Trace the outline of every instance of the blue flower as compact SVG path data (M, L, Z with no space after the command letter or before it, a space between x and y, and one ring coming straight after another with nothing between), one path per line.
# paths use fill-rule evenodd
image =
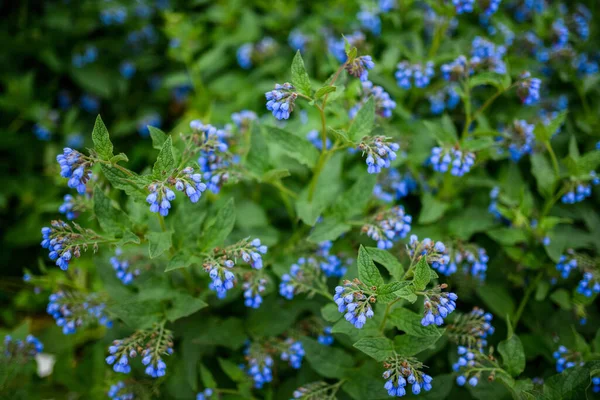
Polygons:
M107 394L110 399L115 400L134 400L135 396L134 392L129 388L127 386L123 381L120 381L115 384L111 385L109 390Z
M46 141L50 140L52 133L49 129L42 125L38 123L36 123L33 127L33 131L35 135L39 140Z
M396 168L389 168L386 173L378 175L380 178L378 183L374 186L373 195L383 201L389 203L404 198L417 189L417 183L413 177L408 173L402 175Z
M136 125L138 132L141 136L145 138L150 135L149 126L160 128L162 125L162 119L159 113L153 112L148 114L144 115L137 121Z
M234 267L234 262L231 260L225 260L222 265L216 263L210 264L205 264L205 268L209 273L210 280L209 289L215 291L219 299L223 299L226 295L227 291L233 288L236 282L236 278L234 273L229 270Z
M562 47L568 44L569 35L569 31L565 24L563 19L556 19L552 24L552 30L555 40L554 44L558 47Z
M375 315L371 306L370 296L366 296L363 290L362 291L364 284L354 281L356 282L345 281L343 286L336 286L335 291L334 300L338 307L338 312L345 313L344 318L358 329L360 329L365 325L367 318L371 318Z
M592 272L587 272L583 273L583 278L578 284L576 291L586 297L591 297L595 294L600 293L600 278Z
M509 155L513 162L517 162L526 154L531 154L535 143L535 137L534 132L535 125L527 123L525 120L515 120L510 128L504 131L502 136L498 137L496 141L498 144L508 148ZM503 147L497 150L499 154L503 153Z
M246 131L250 125L253 120L254 122L258 118L255 112L248 110L243 110L239 112L231 114L231 118L232 120L239 130Z
M128 285L132 282L135 277L139 276L141 271L137 268L133 268L130 264L128 260L121 260L120 257L122 255L122 251L119 247L115 251L115 256L111 257L110 262L112 266L116 273L117 278L124 284Z
M112 327L112 322L105 312L106 304L100 300L96 294L92 294L84 296L76 292L68 292L60 291L50 295L47 309L47 313L55 319L57 325L62 328L63 334L75 334L76 328L88 325L95 322L105 326L108 328Z
M444 173L450 171L452 175L460 177L468 173L475 162L475 154L471 152L467 152L463 154L463 152L457 149L444 149L440 147L433 147L431 153L431 155L428 161L432 166L435 171Z
M344 63L347 59L345 48L345 42L343 38L327 37L327 43L328 49L340 63ZM345 39L347 40L351 47L359 47L361 43L365 42L365 36L361 31L356 31L351 34L345 35Z
M58 155L56 158L61 168L60 175L65 178L69 178L68 183L68 187L75 189L81 194L86 193L86 184L92 176L91 169L92 163L90 159L86 157L81 153L76 150L67 147L63 149L63 154Z
M81 249L79 244L76 243L76 240L81 238L81 234L75 232L69 225L62 221L58 220L51 222L51 227L46 227L42 228L42 238L41 247L49 250L49 258L52 260L56 260L56 265L60 267L63 270L67 270L72 257L79 258Z
M443 78L448 81L457 81L473 73L473 71L469 63L464 55L462 55L450 63L441 66L441 70Z
M452 3L455 7L457 14L469 13L473 12L474 4L475 0L452 0Z
M363 82L368 80L368 70L374 69L375 65L373 61L371 56L367 55L355 57L352 61L347 63L345 67L346 71L351 75L358 78Z
M264 93L267 100L266 107L268 110L272 111L273 115L279 120L285 119L285 120L289 119L290 114L293 110L295 105L295 101L298 95L294 90L295 88L289 83L285 83L282 85L276 84L274 90Z
M566 182L566 192L561 199L562 203L567 204L573 204L584 201L587 198L591 197L592 189L592 185L596 186L600 184L600 178L597 176L595 171L591 171L589 175L591 182L587 181L572 179Z
M421 321L422 326L426 326L434 324L438 326L442 326L445 318L456 309L456 305L457 295L453 293L441 292L442 285L433 289L425 294L424 309L424 315Z
M372 10L367 8L363 6L356 16L357 20L359 21L363 28L369 31L375 35L379 35L381 32L381 20L379 16L376 11L377 10Z
M324 327L323 331L318 337L318 343L319 343L325 346L329 346L333 343L334 339L331 333L332 332L332 328L331 326L328 326Z
M212 389L208 388L207 388L202 392L197 394L196 396L196 400L208 400L212 397L213 393L214 393Z
M502 0L489 0L486 7L485 7L482 14L489 18L490 17L497 12L498 9Z
M2 343L2 356L6 358L6 362L19 363L24 363L35 357L37 354L42 352L44 347L42 343L35 336L28 334L24 341L18 339L16 340L9 335L5 336Z
M126 8L117 6L118 7L105 8L100 11L100 19L103 25L109 26L112 25L122 25L127 18L127 12Z
M391 98L389 94L380 86L374 86L372 82L368 81L362 81L362 91L361 100L354 107L350 109L349 114L350 118L353 119L359 110L367 101L371 96L375 103L375 110L376 114L384 118L389 118L392 116L392 112L396 107L396 103Z
M166 370L167 366L160 356L152 355L152 354L150 349L145 349L142 353L142 364L146 366L145 371L146 375L148 375L153 378L157 378L162 377L166 375Z
M68 220L72 220L78 217L79 213L77 210L77 205L73 196L68 194L63 197L63 204L60 205L58 209L59 213L64 214Z
M490 71L500 74L506 74L507 72L506 65L503 58L506 53L506 47L501 45L496 45L488 40L481 37L477 37L472 41L471 57L470 64L472 68L484 67Z
M261 293L265 291L267 282L263 277L255 282L247 281L242 285L243 295L245 299L244 303L246 307L257 309L261 305L263 300L261 294Z
M136 70L136 67L134 63L130 61L125 61L120 64L119 69L120 74L126 79L128 80L132 78L135 74Z
M395 160L397 156L396 151L398 151L400 147L397 143L390 142L390 138L383 136L375 136L366 138L359 144L358 148L362 153L363 157L366 155L367 172L371 174L376 174L381 172L383 168L390 168L391 162Z
M80 100L80 104L83 109L87 112L91 114L96 114L98 111L100 106L100 102L98 98L92 95L86 94L85 94L81 96Z
M254 49L253 43L246 43L239 47L236 54L238 63L243 69L249 69L253 66L252 60L252 56Z
M518 85L517 92L522 102L526 105L531 105L535 103L539 100L540 96L539 92L541 85L541 80L537 78L531 78L531 74L527 71L520 75L520 81Z
M280 358L284 361L288 361L291 367L298 370L301 366L303 357L304 357L305 353L302 343L300 341L290 338L289 338L282 344L288 348L281 352Z
M362 232L366 233L369 237L377 242L377 247L381 249L389 249L393 247L393 243L398 240L405 237L411 229L412 217L405 213L403 206L396 206L378 213L372 218L374 222L365 224L362 228Z
M405 358L397 355L387 359L384 364L386 370L382 376L386 381L384 388L390 397L402 397L406 394L407 384L412 386L411 390L413 394L417 395L423 390L428 391L432 389L432 384L433 378L421 371L424 365L414 358Z
M273 358L269 355L262 354L258 357L250 356L247 348L246 352L248 355L248 366L244 369L249 376L253 379L255 388L261 389L265 383L271 382L273 378L272 374Z
M289 33L288 38L288 43L290 47L294 50L299 50L303 53L305 51L305 47L309 40L309 38L298 29L294 29Z
M322 150L322 142L321 137L319 131L315 130L312 130L307 133L306 137L317 149ZM326 142L327 149L330 149L332 144L331 140L327 137Z
M568 349L561 344L553 354L554 359L556 359L556 368L557 372L561 373L566 369L572 368L576 366L584 366L584 361L582 360L581 353L572 351Z
M414 82L414 86L418 88L424 88L428 86L435 73L433 62L429 61L425 65L417 64L410 65L406 60L398 64L395 75L398 86L404 89L410 89L412 86L411 77Z

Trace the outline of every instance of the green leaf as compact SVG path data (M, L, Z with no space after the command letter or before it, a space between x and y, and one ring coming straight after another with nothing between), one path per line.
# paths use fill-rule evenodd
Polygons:
M590 152L589 152L582 156L577 160L577 166L579 170L586 174L591 171L595 170L600 164L600 151L595 150Z
M214 378L212 373L211 372L204 364L200 363L200 372L201 380L205 388L217 388L218 385Z
M270 183L274 183L279 181L282 179L291 175L290 171L286 169L272 169L263 174L262 179L263 182Z
M562 373L557 374L545 379L543 390L543 400L577 400L586 398L585 392L590 383L590 372L595 370L597 371L599 367L598 362L588 363L584 366L565 369Z
M308 240L314 243L318 244L324 241L333 241L351 229L351 226L332 218L329 218L324 221L317 224L308 237Z
M501 90L507 89L510 85L510 76L507 74L501 74L493 72L483 72L469 78L469 87L472 88L483 85L490 85L495 87Z
M233 198L231 198L226 204L217 211L215 218L211 220L205 228L203 237L202 246L204 250L210 250L217 246L222 244L233 229L236 217L235 206Z
M515 310L515 303L511 294L503 286L496 284L487 284L477 288L477 294L491 311L498 316L505 319L507 315L512 316Z
M408 334L396 336L394 340L394 347L396 352L402 356L409 357L417 354L433 346L439 339L443 334L445 330L441 328L439 336L418 336L408 335Z
M394 352L394 347L393 343L390 339L383 337L379 337L377 338L363 338L357 341L353 346L376 360L381 362L389 357L393 356Z
M170 176L173 172L176 167L175 159L173 153L172 141L171 137L168 137L163 144L153 168L153 177L156 179L163 180Z
M315 94L315 99L318 99L329 93L334 92L338 89L336 88L338 87L334 86L327 85L320 88L319 88Z
M174 270L183 268L187 268L193 264L201 264L201 259L195 256L193 256L185 252L181 252L172 257L167 266L164 272L168 272Z
M109 161L112 163L110 164L116 164L122 161L126 162L129 161L127 156L123 153L119 153L118 155L114 155Z
M569 292L566 289L562 288L555 291L550 295L550 299L555 303L565 310L569 310L572 308L570 296Z
M534 153L530 156L531 162L531 171L536 179L539 192L544 195L545 198L552 196L553 188L556 177L549 161L543 153Z
M354 363L353 359L350 355L340 348L324 346L320 344L315 340L305 336L302 340L305 352L305 357L313 369L322 376L328 378L336 378L341 379L347 376Z
M329 322L333 323L339 321L343 315L343 314L338 311L338 309L337 305L333 303L330 303L321 308L321 314L323 318L324 319Z
M483 137L475 138L467 137L467 139L463 141L462 146L461 145L462 150L468 151L475 152L487 149L493 146L496 142L490 137Z
M421 291L425 289L431 279L431 270L427 262L426 257L421 257L414 269L414 273L413 284L417 291Z
M156 258L163 254L163 253L171 248L172 244L172 231L168 231L166 232L150 232L145 236L149 243L148 247L149 253L149 258Z
M202 300L194 297L186 293L175 292L171 300L172 304L170 309L167 310L166 315L168 320L172 322L176 320L193 314L203 308L209 305Z
M109 312L126 323L129 327L136 329L142 329L151 326L153 323L158 322L162 314L161 302L155 300L133 301L128 300L121 303L113 304L107 308Z
M275 127L266 127L267 135L272 145L276 146L288 156L309 167L313 168L319 156L318 150L307 140L298 136Z
M411 283L407 281L400 282L392 282L378 287L376 293L377 291L377 302L385 304L393 301L397 299L398 297L396 293L401 291L406 287L410 285Z
M221 358L218 358L219 365L226 375L235 382L243 382L248 379L246 373L235 363L229 360Z
M384 282L381 276L379 271L375 265L366 249L361 245L359 251L357 260L358 268L358 277L362 282L368 286L372 286L377 287L382 286Z
M246 159L246 164L249 170L257 176L259 177L264 175L270 168L270 157L268 145L265 139L259 124L256 122L252 124L250 134L251 135L250 142L250 149Z
M298 50L293 60L291 68L292 84L297 88L298 92L310 97L311 93L311 84L310 79L306 71L302 57L300 51Z
M342 144L353 144L353 143L344 131L328 127L328 132L332 134L334 137L342 142Z
M128 174L121 170L109 165L103 164L101 166L102 173L114 188L125 191L126 195L141 197L145 198L148 193L145 187L150 183L145 177L139 176L132 172Z
M355 142L359 142L364 136L368 136L371 132L373 128L375 120L375 104L373 98L374 97L370 97L357 113L348 131L348 137L351 141Z
M391 276L400 281L403 277L404 271L402 264L392 254L385 250L373 247L365 247L366 250L372 260L387 269Z
M417 295L415 293L415 288L413 284L411 284L395 292L395 295L400 298L404 299L410 302L411 303L415 303L417 299Z
M441 202L435 198L432 194L428 193L424 193L423 198L423 205L419 217L418 224L427 224L432 223L440 219L444 214L449 207L449 204Z
M504 369L514 377L516 377L524 371L526 363L524 349L519 337L513 334L511 337L499 343L498 350L502 357Z
M564 111L559 112L557 116L554 118L552 120L545 128L549 135L550 135L547 140L549 140L560 128L564 123L566 119L568 112L567 110L562 110Z
M409 335L419 337L432 336L437 337L441 336L441 330L434 325L423 326L421 323L422 316L405 308L395 308L389 315L389 322L395 326L395 327Z
M127 215L121 210L113 207L111 199L107 197L99 186L95 186L93 194L94 204L94 213L103 231L113 234L121 234L131 224Z
M364 173L355 182L352 187L343 193L336 201L333 211L342 220L361 214L371 198L370 195L364 195L372 193L374 187L377 181L376 175Z
M164 132L160 129L152 126L148 126L148 129L152 140L152 144L154 149L161 150L165 142L169 136Z
M94 149L100 158L100 159L108 161L113 157L113 145L110 139L108 131L99 114L98 115L94 126L92 134L92 138L94 145Z
M543 301L546 297L550 289L550 283L546 281L543 280L538 282L536 289L535 296L535 300L538 301Z

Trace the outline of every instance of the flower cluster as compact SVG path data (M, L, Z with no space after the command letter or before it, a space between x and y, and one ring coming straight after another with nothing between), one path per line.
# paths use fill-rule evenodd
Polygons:
M437 115L443 113L446 109L450 110L454 110L460 101L460 97L456 91L455 84L451 84L443 89L427 97L430 103L430 110L432 114Z
M280 357L282 361L287 361L292 368L297 369L301 367L302 362L305 352L302 343L298 340L291 338L289 338L284 341L283 345L285 349L281 352Z
M246 43L239 47L236 54L238 63L243 69L250 69L255 63L265 59L274 54L277 48L277 43L272 37L265 37L257 43Z
M344 38L329 36L327 39L327 44L328 50L340 63L344 63L347 59L347 55L345 49L345 45L346 41L349 43L350 47L360 47L361 44L365 42L366 37L361 31L356 31L348 35L345 35L345 41Z
M319 334L318 339L317 339L319 343L326 346L331 346L329 345L333 344L334 339L332 335L332 328L331 326L327 326L323 328L323 333Z
M334 300L338 307L338 312L345 313L344 318L357 328L360 329L365 325L367 318L371 318L375 315L370 304L376 302L376 297L372 295L366 296L371 291L366 285L357 279L351 281L345 280L342 286L336 286L335 291Z
M290 115L294 108L296 99L299 95L293 90L295 90L294 86L287 82L282 85L276 84L274 90L264 93L267 100L266 106L267 110L272 111L273 115L279 120L285 119L285 120L289 119Z
M423 390L427 391L431 390L433 378L422 371L424 365L415 358L404 358L397 354L388 358L383 365L386 370L382 375L386 382L384 387L390 397L403 397L406 393L407 384L411 385L411 390L413 394L418 395Z
M150 204L150 211L157 213L164 217L168 215L171 207L171 203L175 198L175 193L168 185L174 186L176 190L184 192L188 197L192 203L198 202L203 192L207 189L207 185L202 182L202 175L198 173L194 173L193 167L187 167L180 171L176 171L174 175L161 182L153 182L148 187L150 193L146 198L147 203Z
M86 65L93 63L97 60L98 54L98 49L92 45L88 45L82 53L74 54L72 58L72 62L73 66L77 68L81 68Z
M488 70L500 74L506 74L506 64L503 60L503 58L506 53L506 47L501 45L497 45L481 37L476 37L472 43L471 56L470 63L473 68L478 68Z
M119 69L120 74L126 79L129 80L134 76L136 71L136 67L134 63L130 61L125 61L120 64Z
M340 386L339 384L330 385L322 381L305 384L293 391L293 399L304 400L313 400L330 399L334 399L335 394Z
M122 255L122 250L116 247L114 256L110 258L110 262L112 266L116 273L117 278L125 285L129 285L133 280L133 279L139 275L141 271L137 268L133 268L130 264L129 260L122 260L118 258Z
M6 335L0 348L0 361L2 357L16 363L25 362L33 358L37 354L42 352L44 347L42 343L37 338L32 335L27 335L25 340L13 339L10 335Z
M111 400L133 400L135 397L134 393L130 391L130 388L122 381L120 381L115 384L111 386L107 394Z
M252 111L248 110L243 110L236 113L231 114L231 119L240 131L245 132L249 128L250 124L258 118L256 113Z
M519 83L517 88L517 92L523 104L527 105L531 105L535 103L539 100L540 96L539 92L541 85L541 80L537 78L532 78L530 73L527 71L521 74Z
M454 6L457 14L471 13L474 10L474 6L475 0L452 0L452 3Z
M306 46L310 40L308 36L307 36L298 29L293 29L288 36L288 43L290 47L294 50L298 50L303 53L304 53Z
M443 325L445 318L456 309L456 302L458 297L455 293L449 292L443 292L441 291L447 287L446 283L425 291L423 294L425 299L424 302L424 315L421 321L422 326L427 326L433 324L439 326Z
M274 362L272 356L265 353L264 349L257 346L249 345L245 350L246 358L248 366L243 368L248 375L253 379L255 388L261 389L265 383L271 382L273 378L272 373L272 369Z
M41 231L43 239L41 243L42 248L48 249L49 253L49 258L56 261L56 265L63 270L67 270L72 257L79 258L82 250L86 251L88 246L88 241L94 242L93 249L97 251L97 241L101 239L91 230L82 228L78 225L73 223L74 228L62 221L58 220L53 220L50 227L44 227Z
M588 181L577 180L573 180L566 183L566 192L561 198L561 202L565 204L574 204L583 201L587 198L591 197L592 185L596 186L596 185L600 184L600 178L597 176L595 171L590 171L590 177L591 183L588 183Z
M377 241L377 247L381 249L389 249L393 247L393 243L398 240L405 237L410 232L412 220L411 216L407 214L402 206L395 206L390 209L384 210L376 214L372 217L370 222L365 224L360 230L372 239Z
M442 242L438 241L434 243L430 238L426 238L420 241L416 235L411 235L407 249L409 255L411 259L415 259L425 257L427 261L435 270L442 271L446 269L446 267L450 261L450 257L447 252L446 247Z
M578 261L573 250L569 249L566 255L561 255L558 262L556 266L557 271L561 273L562 278L565 279L569 277L570 273L573 269L577 269L578 265Z
M448 64L444 64L441 66L441 70L443 78L448 81L458 81L463 79L473 73L473 69L464 55L461 55L456 59Z
M87 205L84 196L77 196L75 197L67 193L63 198L64 202L60 205L58 209L59 213L64 214L67 220L71 221L75 219L79 216L80 212L85 211Z
M164 325L155 325L152 329L137 331L131 336L124 339L113 341L112 345L108 347L109 353L105 360L108 365L112 365L115 372L123 373L127 374L131 372L130 358L136 358L141 351L142 363L145 367L145 373L153 378L163 377L166 373L166 365L161 356L173 354L173 336L171 331L164 328Z
M456 381L459 386L464 386L467 381L469 385L475 387L478 383L481 376L481 372L478 372L476 366L481 363L480 359L485 358L481 350L472 350L469 348L462 346L458 346L458 353L459 357L457 362L453 366L454 371L461 373L457 378Z
M487 336L494 334L495 328L490 324L494 316L477 307L470 312L465 314L461 313L457 313L453 320L447 327L449 338L456 343L460 345L459 349L462 353L466 352L460 350L461 345L470 348L476 348L482 351L487 344Z
M263 300L261 295L266 289L267 280L263 278L257 278L259 279L244 282L242 286L244 299L245 299L244 303L246 307L255 308L255 309L259 308Z
M589 272L584 272L583 276L577 287L577 292L588 298L596 294L600 293L600 280L598 276L593 273L588 271Z
M349 110L349 115L352 120L355 117L359 110L369 98L373 98L375 105L375 110L376 114L384 118L389 118L392 116L392 112L396 107L396 103L391 98L389 94L380 86L373 85L372 81L362 81L362 94L359 103L357 104Z
M112 327L112 322L105 312L106 305L102 299L96 293L85 295L75 292L59 291L50 295L47 309L47 313L55 319L57 325L62 328L63 334L71 334L75 333L77 328L87 326L93 323L98 323L108 328Z
M358 78L363 82L368 80L368 70L374 69L375 65L370 55L364 56L358 56L346 63L345 68L348 73L353 76Z
M557 372L561 373L566 369L572 368L576 366L583 366L584 362L580 353L567 349L565 346L561 345L553 354L554 359L556 359L556 368Z
M356 16L362 27L371 32L375 35L379 35L381 32L381 19L377 11L379 11L371 7L367 7L363 5L359 11Z
M333 245L333 241L325 241L318 244L318 248L315 254L316 254L317 261L321 270L325 275L327 277L336 277L340 278L345 275L347 268L342 260L339 256L329 253Z
M530 154L532 153L535 140L534 130L535 126L526 122L525 120L515 120L510 129L504 132L497 140L500 145L507 146L510 157L514 162L518 162L525 154ZM504 149L499 149L500 154Z
M463 152L458 149L445 149L441 147L434 147L431 151L431 155L428 161L432 166L435 171L444 173L450 170L450 173L455 176L460 177L468 173L475 162L475 154L471 152Z
M489 258L484 248L478 247L476 249L468 248L462 248L455 250L453 255L450 257L450 261L447 265L442 264L436 270L440 273L447 276L451 275L460 270L467 274L477 278L482 281L484 281L486 276L487 265Z
M154 127L160 128L162 125L162 119L160 115L154 111L150 113L146 114L139 118L136 124L136 127L141 137L148 137L150 134L149 126Z
M76 150L67 147L63 149L63 153L58 155L56 158L61 168L60 175L65 178L69 178L67 185L72 189L76 189L78 193L83 194L86 192L86 183L90 180L92 173L90 169L93 164L91 160Z
M33 131L36 137L40 140L47 141L51 139L52 133L47 127L39 123L36 123L33 127Z
M357 149L362 152L363 158L366 154L366 159L365 161L368 167L367 170L369 174L376 174L381 172L383 168L390 168L391 162L395 160L397 156L396 151L398 151L400 147L397 143L392 143L390 138L383 136L376 136L363 139Z
M200 136L191 138L200 148L200 153L197 161L200 167L200 170L209 190L214 193L219 193L222 185L230 180L231 176L236 173L233 167L239 162L238 157L228 152L229 146L227 140L231 133L226 129L219 129L209 124L202 124L199 120L195 120L190 123L190 127Z
M433 62L429 61L423 65L421 64L410 64L406 61L398 63L395 75L398 86L404 89L410 89L413 85L418 88L426 88L435 74Z
M385 174L380 174L379 182L374 186L373 195L383 201L389 203L404 198L417 189L417 182L409 173L401 174L396 168L389 168Z

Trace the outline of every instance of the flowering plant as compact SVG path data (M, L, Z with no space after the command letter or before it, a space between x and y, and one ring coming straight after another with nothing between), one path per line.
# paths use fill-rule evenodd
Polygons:
M137 26L160 22L171 60L187 72L166 77L170 91L148 95L156 110L125 121L117 104L102 104L94 94L81 93L81 110L98 115L81 141L65 142L63 128L78 121L78 108L59 96L59 110L26 111L7 127L11 133L30 126L48 157L40 157L43 185L11 185L3 203L34 198L39 186L49 188L29 217L19 216L18 225L33 226L39 247L8 265L23 263L23 285L1 318L4 338L0 350L0 394L26 398L47 397L134 399L380 399L392 397L503 399L578 399L600 390L600 327L596 298L600 292L600 247L597 216L600 152L593 128L598 124L598 68L590 33L593 17L587 7L526 1L380 1L349 2L339 22L317 4L305 6L333 26L315 34L312 17L275 26L286 7L277 3L262 23L249 5L241 7L244 28L225 40L230 22L240 16L233 1L211 4L133 7L112 1L80 11L96 13L103 30L123 27L132 56L113 64L120 78L113 88L89 72L104 57L117 56L89 43L76 48L70 60L74 81L109 98L131 87L123 104L137 103L147 91L135 83L151 74L152 59L142 55L161 51L157 30ZM11 246L30 243L27 229L11 227ZM10 96L20 92L9 84L0 106L10 111ZM274 33L285 32L292 51ZM274 32L261 37L253 28ZM163 72L172 67L155 62Z

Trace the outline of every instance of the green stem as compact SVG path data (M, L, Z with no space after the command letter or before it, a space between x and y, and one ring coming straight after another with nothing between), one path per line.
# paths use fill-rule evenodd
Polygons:
M518 324L525 307L531 295L536 288L538 283L542 276L543 273L539 272L535 279L527 289L524 296L521 301L517 310L514 316L512 324L514 330L516 330Z
M545 146L549 153L550 154L554 170L557 179L558 179L560 175L559 167L556 155L555 154L551 145L550 141L545 141Z
M428 58L429 60L433 58L436 54L447 27L448 21L444 19L444 22L436 27L435 35L431 46L428 54Z
M461 139L465 137L468 132L472 120L471 109L471 99L469 79L468 75L467 75L464 86L465 98L464 102L465 112L465 125L463 130L461 134Z
M382 321L379 328L380 332L383 333L385 329L386 324L389 313L393 305L400 300L402 299L398 298L397 299L389 303L388 304L385 311Z
M519 82L520 81L518 81L513 84L507 88L498 91L483 104L473 115L472 120L474 120L484 111L500 96L515 87L516 87Z

